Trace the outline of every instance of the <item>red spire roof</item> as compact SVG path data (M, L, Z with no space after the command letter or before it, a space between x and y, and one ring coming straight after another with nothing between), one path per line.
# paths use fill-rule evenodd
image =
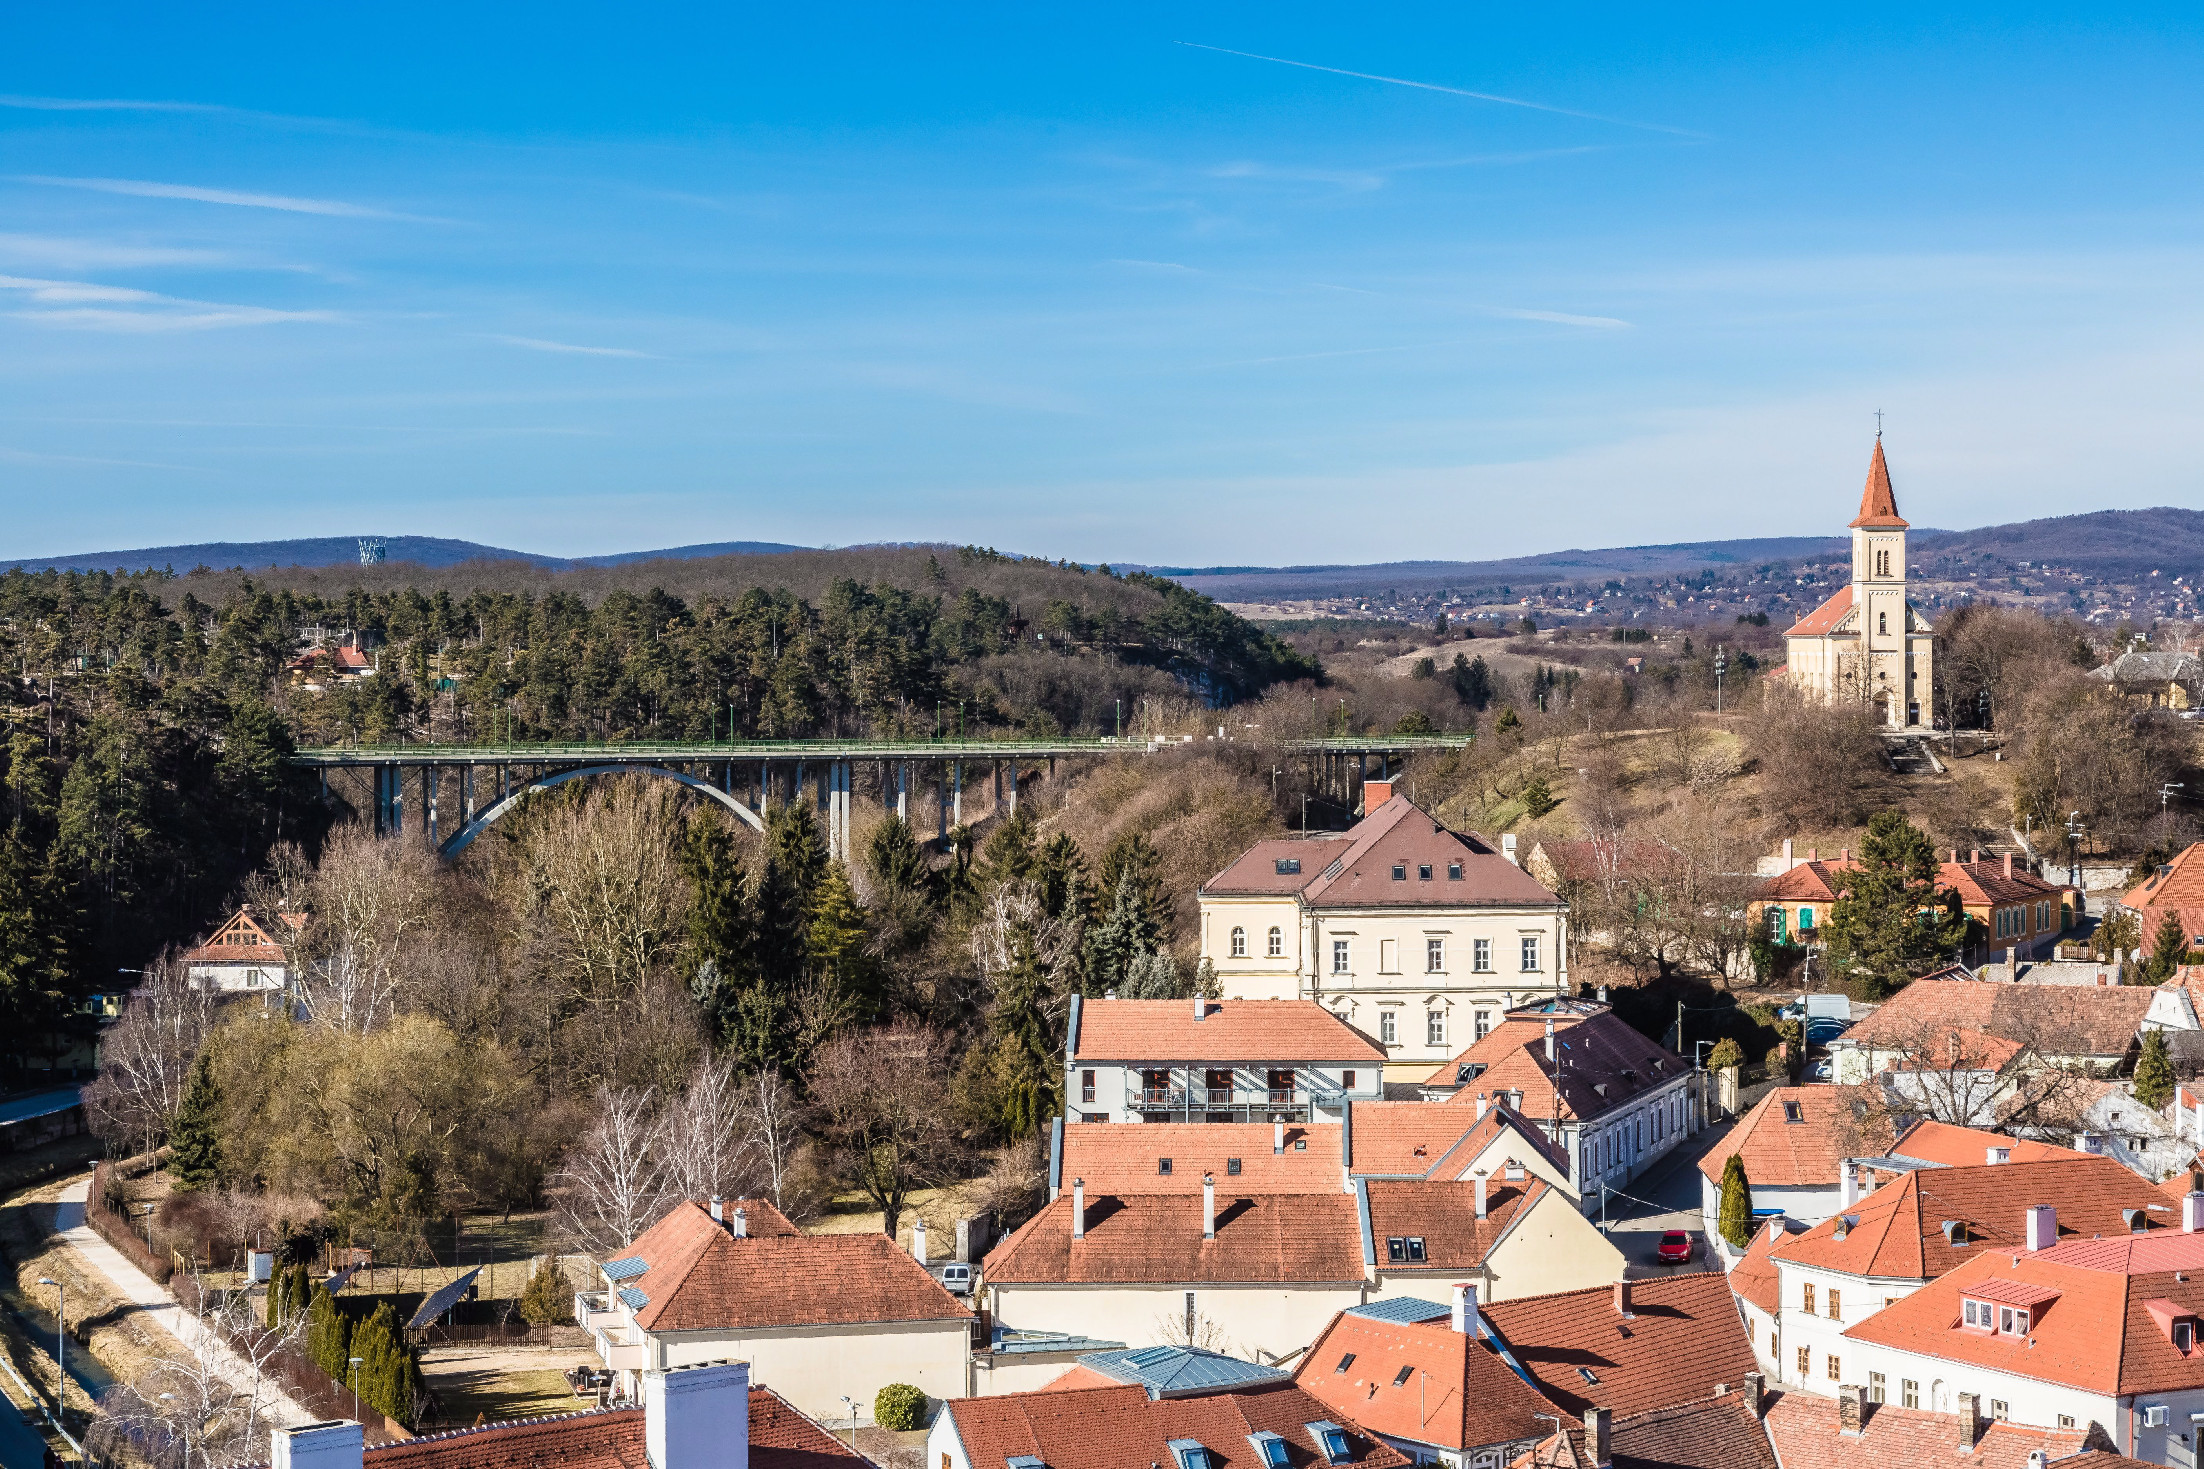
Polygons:
M1907 528L1908 523L1898 515L1881 441L1879 434L1876 440L1858 517L1850 524L1850 528Z

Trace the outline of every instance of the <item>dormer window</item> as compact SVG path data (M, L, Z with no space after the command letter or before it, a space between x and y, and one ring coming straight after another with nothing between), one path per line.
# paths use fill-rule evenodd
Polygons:
M1351 1452L1346 1435L1340 1426L1327 1421L1319 1421L1304 1425L1326 1461L1332 1464L1343 1464L1349 1459Z
M1178 1469L1211 1469L1211 1459L1208 1451L1198 1440L1184 1439L1167 1440L1166 1447L1171 1451Z
M1387 1250L1389 1263L1424 1263L1427 1258L1425 1238L1420 1236L1388 1237Z
M2123 1217L2131 1233L2145 1232L2149 1223L2146 1212L2142 1209L2122 1209Z
M1228 1176L1239 1176L1242 1171L1242 1159L1235 1157L1227 1158L1227 1170Z
M1962 1246L1968 1243L1968 1232L1966 1222L1958 1220L1943 1220L1941 1224L1941 1230L1949 1245Z
M1275 865L1276 875L1298 875L1301 870L1300 858L1276 858Z
M1267 1469L1288 1469L1289 1462L1286 1441L1274 1432L1265 1430L1248 1435L1248 1441L1256 1450L1261 1464Z

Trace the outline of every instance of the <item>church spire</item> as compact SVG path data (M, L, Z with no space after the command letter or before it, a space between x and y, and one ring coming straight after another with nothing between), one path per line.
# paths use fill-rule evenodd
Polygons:
M1905 529L1909 524L1898 515L1879 433L1874 448L1858 517L1850 524L1850 528L1880 528Z

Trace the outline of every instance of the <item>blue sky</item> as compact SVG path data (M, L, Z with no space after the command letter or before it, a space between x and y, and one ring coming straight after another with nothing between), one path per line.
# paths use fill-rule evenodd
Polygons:
M282 7L14 6L0 67L0 556L357 531L449 535L572 555L721 539L975 541L1038 554L1174 564L1461 558L1685 538L1830 532L1851 515L1880 407L1901 507L1916 524L1964 526L2110 506L2203 505L2200 21L2176 9L2080 19L2015 5L1970 12L1544 7L690 7Z

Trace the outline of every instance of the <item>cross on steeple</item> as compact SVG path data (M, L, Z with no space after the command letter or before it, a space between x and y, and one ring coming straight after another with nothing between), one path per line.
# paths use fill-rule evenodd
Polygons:
M1877 438L1880 439L1882 432L1882 422L1884 415L1883 410L1877 409L1874 415L1877 420Z

